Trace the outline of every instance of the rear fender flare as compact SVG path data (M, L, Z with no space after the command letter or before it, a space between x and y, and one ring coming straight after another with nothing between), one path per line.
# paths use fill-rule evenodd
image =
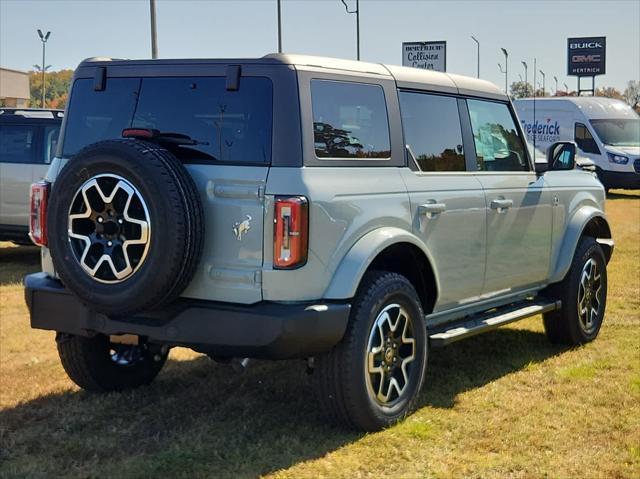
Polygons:
M360 238L344 256L334 274L331 282L324 295L325 299L345 299L354 297L361 280L369 267L379 254L388 247L400 243L409 243L419 248L426 257L429 264L433 265L432 257L425 245L418 237L403 229L392 227L383 227L369 232ZM434 270L436 292L439 292L439 282L438 271Z

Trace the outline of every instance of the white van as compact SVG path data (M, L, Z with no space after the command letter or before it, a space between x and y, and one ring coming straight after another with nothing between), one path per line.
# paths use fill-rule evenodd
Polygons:
M524 131L530 144L534 144L535 134L535 149L545 153L549 146L558 141L573 141L578 145L580 155L590 159L595 163L598 177L607 190L611 188L640 189L640 117L630 106L622 101L603 97L556 97L552 98L536 98L534 120L534 100L530 98L517 100L513 102Z

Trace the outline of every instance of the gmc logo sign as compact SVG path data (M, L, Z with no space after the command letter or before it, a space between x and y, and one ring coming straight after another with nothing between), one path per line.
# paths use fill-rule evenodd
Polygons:
M597 63L601 61L601 55L573 55L571 59L573 63Z
M593 77L604 74L606 69L606 37L582 37L578 38L567 38L567 74L580 77Z

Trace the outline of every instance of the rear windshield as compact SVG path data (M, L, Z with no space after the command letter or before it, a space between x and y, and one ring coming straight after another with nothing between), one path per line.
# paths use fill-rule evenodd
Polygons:
M108 78L105 91L94 91L93 79L78 79L74 84L66 122L63 152L63 157L71 157L86 146L100 140L120 138L124 128L145 128L158 130L162 133L188 135L196 144L173 146L172 151L184 161L262 164L270 164L272 120L272 83L268 78L242 77L238 91L227 91L225 77L163 77L159 78Z

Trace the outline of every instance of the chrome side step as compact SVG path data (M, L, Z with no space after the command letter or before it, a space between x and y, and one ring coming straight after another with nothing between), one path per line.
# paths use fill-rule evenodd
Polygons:
M510 323L532 316L549 312L560 308L562 302L541 298L531 301L525 301L472 316L428 330L430 345L434 347L439 347L447 345L456 341L489 331Z

